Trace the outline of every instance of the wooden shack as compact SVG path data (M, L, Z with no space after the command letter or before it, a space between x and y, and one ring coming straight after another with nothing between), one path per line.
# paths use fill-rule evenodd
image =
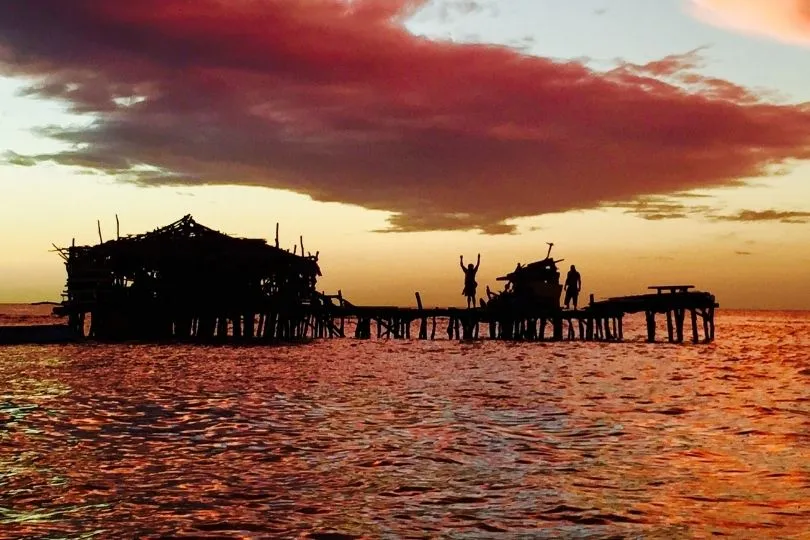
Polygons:
M62 304L53 311L69 317L69 324L77 334L103 340L126 340L261 338L271 339L295 337L312 302L317 301L316 280L321 274L315 255L293 253L272 245L261 239L236 238L199 224L189 214L176 222L148 233L123 237L90 246L74 246L58 249L66 264L67 282Z

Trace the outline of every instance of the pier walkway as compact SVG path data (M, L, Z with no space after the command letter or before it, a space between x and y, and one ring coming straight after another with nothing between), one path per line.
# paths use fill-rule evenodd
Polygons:
M484 338L508 340L547 341L581 340L586 341L622 341L624 337L624 316L643 312L646 318L647 338L649 342L656 342L656 314L665 315L667 323L667 341L674 343L684 343L684 329L687 313L691 323L691 342L712 342L714 338L714 311L719 307L714 296L707 292L692 291L693 286L679 285L651 286L658 292L654 294L617 297L596 301L578 310L533 310L529 309L495 310L484 307L470 309L458 308L423 308L419 293L416 294L417 307L375 306L355 306L337 296L325 297L338 300L336 305L325 307L321 320L326 324L311 324L315 337L346 337L347 320L353 322L354 338L369 339L374 335L378 338L411 339L413 332L418 339L436 339L437 333L445 333L449 339L475 339Z

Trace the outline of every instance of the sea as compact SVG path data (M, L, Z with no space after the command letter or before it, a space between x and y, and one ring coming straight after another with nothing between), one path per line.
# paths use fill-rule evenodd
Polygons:
M630 320L625 343L528 343L335 339L288 346L208 346L121 344L0 346L0 538L86 539L169 538L476 538L810 538L810 313L719 310L715 343L695 345L648 344L643 341L643 321ZM52 323L49 306L1 306L0 324Z

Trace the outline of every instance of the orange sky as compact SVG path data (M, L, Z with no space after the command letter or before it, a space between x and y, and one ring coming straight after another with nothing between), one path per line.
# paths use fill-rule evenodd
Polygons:
M415 290L431 305L463 305L459 253L471 261L481 252L480 291L516 265L543 258L547 242L555 242L554 255L583 272L583 293L600 297L641 292L651 283L686 282L715 293L724 307L810 309L810 164L810 74L806 50L810 9L800 0L770 3L666 0L656 4L632 0L597 10L584 4L558 8L517 0L505 11L503 2L421 2L421 11L401 12L401 2L360 1L350 10L339 0L310 5L288 0L253 3L250 13L202 1L194 14L156 2L151 10L79 0L68 10L56 0L31 0L23 9L0 12L0 303L59 299L65 270L50 244L96 243L96 219L101 219L105 238L112 236L117 212L124 234L145 232L191 213L201 223L234 235L272 239L276 221L290 248L302 233L308 250L321 252L322 290L340 290L355 303L412 305ZM157 40L153 45L130 39L141 31ZM98 35L91 39L78 31L89 23ZM272 21L278 31L271 36L261 29Z

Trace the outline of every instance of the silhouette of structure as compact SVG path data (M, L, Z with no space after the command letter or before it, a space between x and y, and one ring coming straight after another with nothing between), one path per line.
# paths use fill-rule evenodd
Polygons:
M497 279L507 282L500 294L487 289L487 300L480 299L480 307L456 308L424 308L420 294L416 292L416 307L378 306L355 306L339 294L329 295L317 291L318 255L305 254L302 237L300 254L279 248L277 225L275 247L260 239L235 238L198 224L191 216L149 233L102 242L97 245L56 248L65 261L68 278L63 301L53 312L67 316L72 336L114 341L133 340L149 341L172 340L257 342L306 338L347 337L349 327L356 339L371 339L375 325L377 338L409 339L415 329L419 339L435 339L439 323L445 320L448 339L477 339L483 334L492 339L536 341L582 340L611 342L624 340L624 316L644 312L648 342L656 341L656 314L666 315L668 341L683 343L686 314L690 315L693 343L701 341L699 319L703 319L703 342L714 340L714 313L719 306L711 293L695 291L692 285L652 285L654 293L595 301L592 294L588 305L575 311L562 310L559 262L551 257L551 243L546 258L526 265L518 264L514 271ZM52 339L50 334L10 331L0 337L6 340Z
M303 255L303 240L300 255L269 245L262 239L235 238L201 225L188 215L176 222L148 233L116 239L93 246L74 246L58 249L65 262L67 273L67 285L62 305L55 308L55 313L69 316L69 326L80 335L85 334L85 318L89 314L89 337L105 340L190 338L207 339L231 337L295 338L301 333L301 327L309 317L308 305L320 301L315 289L317 277L321 275L316 255Z
M553 244L549 244L549 248L545 259L528 264L524 266L518 263L514 271L504 276L498 277L497 280L507 282L503 292L489 301L489 309L499 311L510 310L520 312L528 312L540 310L559 310L562 287L560 283L560 273L556 265L563 260L555 260L550 256Z

